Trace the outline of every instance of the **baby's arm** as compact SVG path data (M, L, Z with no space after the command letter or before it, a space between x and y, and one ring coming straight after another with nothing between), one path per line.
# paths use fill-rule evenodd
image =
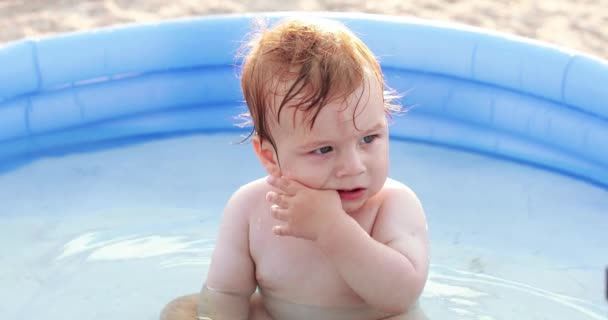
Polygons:
M353 219L346 215L332 226L331 231L320 236L317 242L321 248L333 262L346 282L369 304L380 310L394 314L406 312L416 301L424 288L428 271L428 238L426 221L422 207L414 193L408 187L399 184L389 187L385 192L383 203L380 208L370 237Z
M232 320L248 318L250 298L256 288L255 269L249 250L248 232L249 224L249 208L251 207L250 196L247 191L248 185L237 191L228 202L224 211L215 248L213 253L210 267L205 286L202 291L201 304L199 308L199 316L206 316L215 320L228 319Z
M314 241L332 263L345 281L368 304L378 310L391 314L400 314L406 312L418 298L425 284L428 270L428 236L426 221L422 207L415 194L408 187L396 182L388 182L375 201L381 200L370 236L359 223L343 210L338 193L333 190L319 190L311 189L290 178L270 176L266 181L278 190L267 192L266 199L272 204L271 213L274 218L283 221L283 225L274 226L272 231L279 235L296 237Z

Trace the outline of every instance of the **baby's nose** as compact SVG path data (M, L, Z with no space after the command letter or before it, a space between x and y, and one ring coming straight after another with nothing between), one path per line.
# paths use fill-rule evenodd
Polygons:
M345 158L341 160L341 165L337 173L337 177L352 176L360 175L365 173L366 169L365 165L361 156L357 154L343 157Z

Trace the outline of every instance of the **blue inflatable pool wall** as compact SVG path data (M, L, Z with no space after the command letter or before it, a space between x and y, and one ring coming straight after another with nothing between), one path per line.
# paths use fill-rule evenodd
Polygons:
M162 136L207 132L240 131L234 118L244 106L235 66L235 54L251 30L252 19L260 15L243 15L202 17L195 19L169 21L158 24L125 26L81 33L68 34L41 40L26 40L10 43L0 51L0 164L71 152L92 146L109 146L122 141L138 141ZM572 176L608 188L608 64L604 61L525 39L492 33L477 29L397 17L327 13L321 15L339 19L356 32L380 59L389 86L406 95L401 102L405 107L414 106L407 115L396 117L390 131L393 138L418 141L487 154L530 164ZM264 15L276 20L286 14Z

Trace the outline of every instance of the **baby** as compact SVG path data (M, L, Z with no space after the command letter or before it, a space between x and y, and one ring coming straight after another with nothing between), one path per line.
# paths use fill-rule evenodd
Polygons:
M309 319L337 320L416 319L423 317L416 303L425 285L429 263L429 249L426 219L418 198L408 187L389 178L389 139L387 119L396 107L390 104L390 96L386 95L380 66L370 50L346 27L335 21L297 18L285 20L262 32L254 40L243 64L241 84L253 124L252 142L255 152L269 176L244 185L235 192L225 207L207 279L200 294L181 297L168 304L160 315L162 320L195 319L265 319L286 320Z

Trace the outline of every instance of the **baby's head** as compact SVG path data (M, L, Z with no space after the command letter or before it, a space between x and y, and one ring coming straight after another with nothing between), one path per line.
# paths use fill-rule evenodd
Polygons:
M263 165L270 174L287 174L310 187L321 189L349 190L358 188L368 190L370 194L377 192L386 179L388 170L388 134L386 114L395 108L385 94L383 78L379 64L367 46L343 25L335 21L316 19L288 19L262 32L252 42L243 64L241 84L254 128L253 145ZM354 193L343 192L343 200Z

